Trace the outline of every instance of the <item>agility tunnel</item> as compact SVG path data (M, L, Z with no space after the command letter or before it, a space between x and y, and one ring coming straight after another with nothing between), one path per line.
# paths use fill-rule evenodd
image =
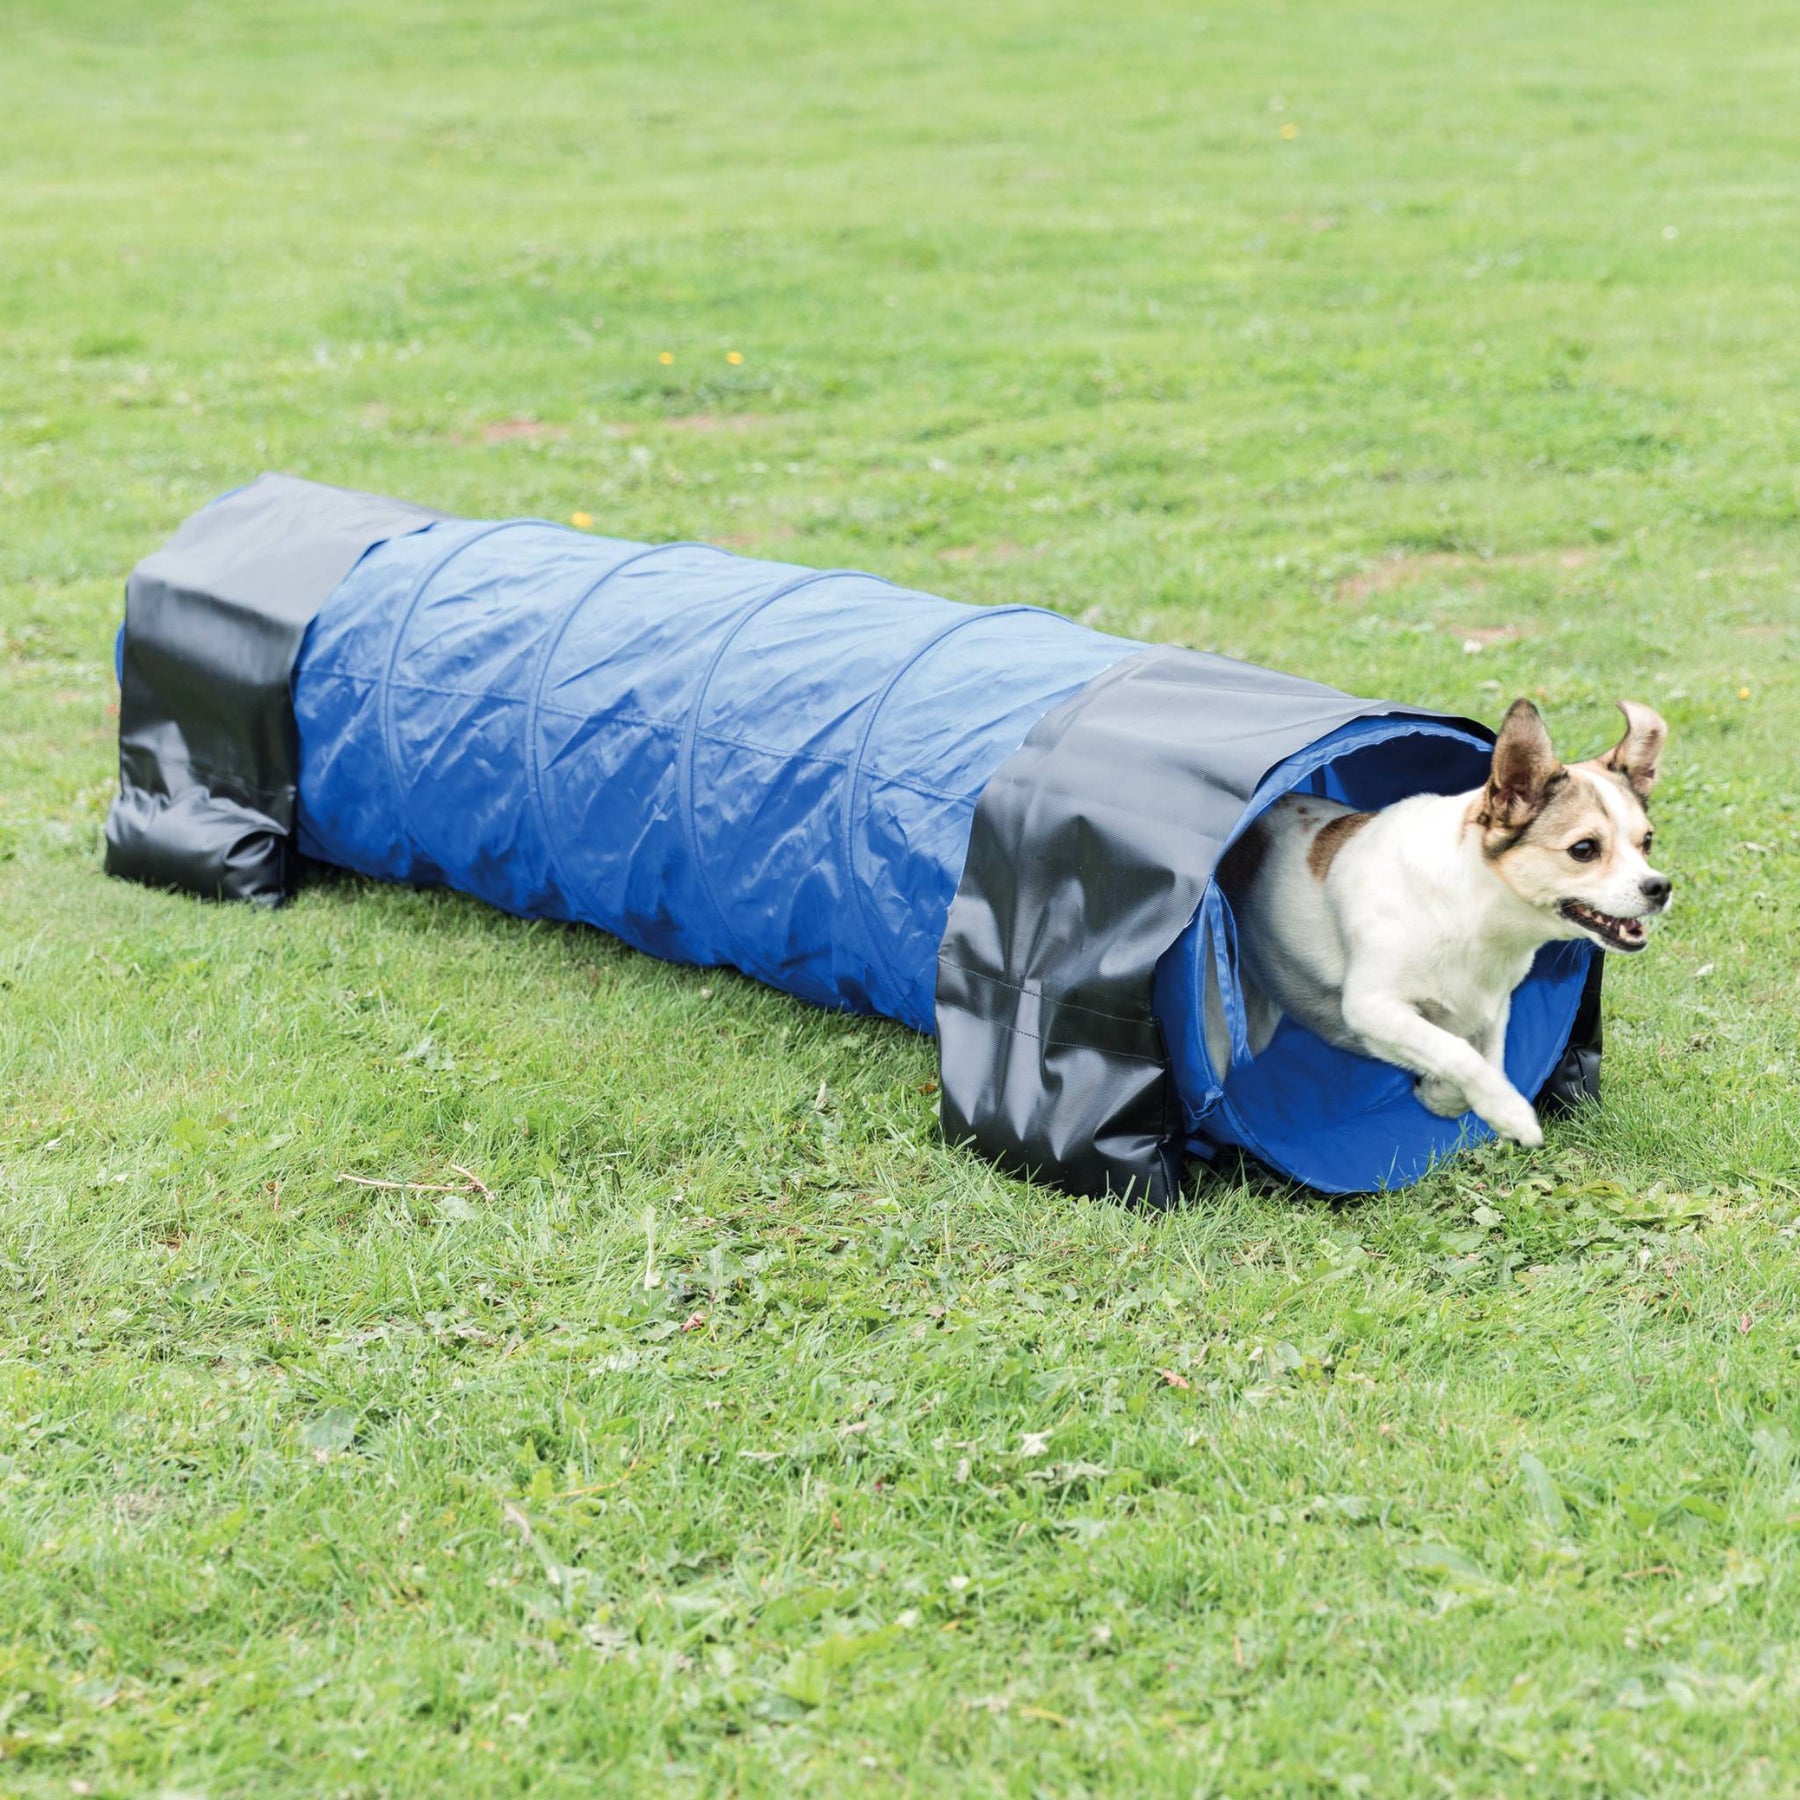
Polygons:
M1277 796L1302 789L1372 810L1417 791L1462 792L1485 780L1493 735L1479 724L1370 700L1210 654L1116 639L1032 606L971 607L855 573L752 560L701 544L628 544L541 521L476 522L280 475L266 475L197 513L131 574L120 646L122 787L107 824L108 872L213 898L280 902L309 858L391 881L451 886L513 914L591 924L658 958L732 968L817 1005L893 1018L938 1040L944 1130L1013 1170L1078 1191L1170 1204L1186 1157L1238 1147L1283 1176L1330 1193L1403 1186L1488 1128L1427 1113L1400 1069L1332 1048L1286 1019L1262 1056L1249 1057L1235 973L1235 922L1211 875L1224 848ZM1598 957L1585 942L1547 945L1513 1004L1505 1062L1520 1091L1564 1102L1598 1093ZM1210 979L1229 1025L1229 1067L1210 1066L1202 1017Z

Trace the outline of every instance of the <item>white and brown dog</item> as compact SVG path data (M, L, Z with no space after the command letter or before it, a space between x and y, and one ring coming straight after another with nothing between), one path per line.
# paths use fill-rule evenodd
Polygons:
M1534 704L1519 698L1504 718L1485 787L1456 796L1419 795L1369 814L1321 798L1287 795L1264 813L1221 859L1217 879L1234 912L1251 1054L1265 1049L1283 1012L1336 1046L1384 1060L1414 1073L1420 1102L1446 1118L1472 1110L1503 1137L1533 1148L1544 1142L1536 1112L1503 1071L1503 1054L1512 995L1543 943L1585 937L1606 949L1634 953L1647 943L1647 921L1670 904L1671 881L1648 864L1653 835L1644 804L1655 783L1667 726L1649 706L1621 701L1627 732L1605 757L1564 767ZM1206 1040L1215 1068L1224 1068L1230 1040L1216 990L1208 986Z

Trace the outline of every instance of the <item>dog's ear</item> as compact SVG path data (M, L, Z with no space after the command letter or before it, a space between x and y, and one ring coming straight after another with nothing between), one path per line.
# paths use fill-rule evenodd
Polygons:
M1658 778L1660 756L1667 737L1667 724L1653 708L1638 702L1623 700L1616 704L1626 720L1626 732L1602 763L1607 770L1623 777L1640 800L1647 799Z
M1487 826L1514 831L1522 830L1542 809L1550 785L1563 771L1538 708L1525 697L1514 701L1503 721L1494 749L1492 768L1483 798L1482 821Z

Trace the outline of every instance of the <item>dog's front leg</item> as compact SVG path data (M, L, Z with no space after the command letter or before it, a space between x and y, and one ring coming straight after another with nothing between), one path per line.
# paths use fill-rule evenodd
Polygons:
M1476 1047L1490 1065L1504 1073L1505 1046L1510 1016L1511 996L1509 992L1500 999L1496 1015L1485 1031L1476 1041Z
M1429 1110L1441 1116L1453 1118L1470 1109L1470 1102L1459 1085L1438 1075L1420 1076L1415 1092L1421 1103ZM1487 1062L1504 1076L1505 1070L1504 1056L1511 994L1502 997L1497 1014L1483 1029L1471 1035L1468 1041Z
M1532 1105L1515 1089L1500 1068L1477 1048L1427 1020L1416 1009L1385 990L1351 984L1344 989L1342 1007L1345 1024L1361 1040L1368 1053L1417 1074L1440 1105L1452 1104L1450 1090L1459 1090L1467 1105L1501 1136L1533 1149L1543 1144L1543 1134Z

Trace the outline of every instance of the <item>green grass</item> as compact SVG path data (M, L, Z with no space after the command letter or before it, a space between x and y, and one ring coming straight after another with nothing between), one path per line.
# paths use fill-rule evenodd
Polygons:
M1082 6L1063 0L732 7L11 0L0 55L0 1394L0 1791L30 1794L972 1793L1787 1795L1800 1786L1800 1377L1796 447L1800 402L1799 41L1780 6ZM1516 691L1541 696L1567 748L1609 743L1615 695L1651 700L1674 727L1657 820L1679 907L1649 955L1610 973L1606 1105L1554 1127L1542 1154L1477 1153L1406 1194L1340 1204L1217 1175L1165 1220L1013 1183L937 1142L927 1042L458 900L325 879L279 916L206 907L103 880L96 844L114 773L109 646L125 571L202 500L270 466L483 515L588 513L618 536L706 538L984 600L1020 600L1492 720Z

